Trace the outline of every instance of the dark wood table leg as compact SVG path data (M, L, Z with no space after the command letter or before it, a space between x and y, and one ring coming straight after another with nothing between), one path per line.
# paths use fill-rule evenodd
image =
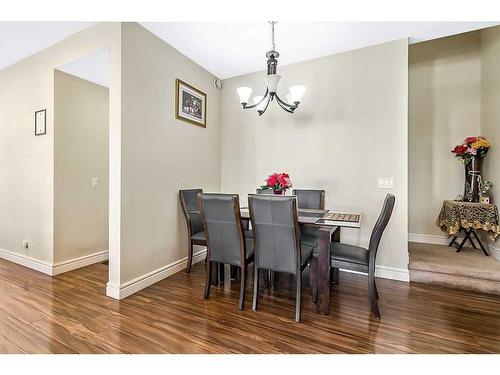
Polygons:
M476 232L472 227L471 229L472 233L476 239L481 249L486 256L489 256L488 252L485 249Z
M454 236L448 245L449 246L451 247L452 246L458 245L458 243L456 242L458 238L458 235L462 230L462 228L460 228L459 233L457 233L457 235Z
M339 269L337 268L331 268L330 273L330 283L333 284L337 284L339 279ZM340 227L338 227L331 235L331 242L340 242Z
M464 230L465 234L464 238L457 248L456 252L460 252L462 248L465 244L467 240L472 241L470 237L472 229L472 228L468 230Z
M318 294L318 301L317 308L319 313L325 314L329 314L330 308L330 244L332 237L332 231L339 231L339 228L325 227L319 227L319 239L317 276Z

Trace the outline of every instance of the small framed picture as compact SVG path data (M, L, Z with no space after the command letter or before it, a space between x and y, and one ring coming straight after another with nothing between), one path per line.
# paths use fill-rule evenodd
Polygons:
M46 134L46 110L44 109L35 112L35 136L43 135Z
M202 127L206 127L206 117L207 95L201 91L178 79L176 79L176 119L182 120Z

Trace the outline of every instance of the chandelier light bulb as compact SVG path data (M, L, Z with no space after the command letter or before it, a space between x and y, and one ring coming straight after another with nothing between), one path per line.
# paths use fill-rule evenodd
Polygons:
M236 90L239 96L240 102L242 104L247 104L252 93L252 89L248 87L240 87Z

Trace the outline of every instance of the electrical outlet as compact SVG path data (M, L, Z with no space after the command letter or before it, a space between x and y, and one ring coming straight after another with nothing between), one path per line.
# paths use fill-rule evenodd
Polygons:
M393 189L394 187L394 178L392 177L387 178L387 177L385 178L378 178L378 186L379 188L388 189Z
M91 181L91 187L94 188L100 187L99 186L99 178L97 177L93 177Z
M22 243L22 247L26 249L29 248L29 243L27 238L23 240Z

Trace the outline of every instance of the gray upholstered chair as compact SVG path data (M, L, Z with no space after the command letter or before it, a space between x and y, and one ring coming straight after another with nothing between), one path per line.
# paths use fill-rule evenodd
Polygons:
M195 245L206 246L206 239L199 209L197 205L197 194L204 191L201 189L186 189L184 190L179 190L180 203L185 217L188 231L188 262L186 271L189 273L191 269L193 257L193 246Z
M202 193L198 195L201 211L201 215L207 239L207 252L208 266L204 297L206 300L209 296L212 272L212 266L216 264L222 265L227 264L240 268L240 292L239 309L243 310L245 297L247 276L247 268L248 264L253 262L254 257L253 244L253 239L244 236L244 230L241 219L239 200L238 195L230 194L204 194Z
M255 259L254 270L253 310L257 310L259 286L259 271L264 270L269 270L291 274L296 276L296 306L295 321L300 322L302 283L302 272L309 263L312 258L313 246L301 244L296 200L296 196L255 195L251 194L248 198L251 221L254 232Z
M297 204L299 209L324 209L325 203L325 190L301 189L293 189L291 194L297 196Z
M377 302L378 294L374 277L377 251L383 233L388 223L392 213L395 202L395 198L392 194L387 194L384 201L382 209L373 229L371 235L368 249L356 246L336 242L332 242L330 246L331 267L335 269L339 268L368 273L368 283L371 311L376 318L380 319L380 314ZM334 274L338 275L338 271Z
M267 271L266 280L266 285L269 286L273 285L277 285L279 278L279 274L275 272L269 270ZM256 194L261 194L274 195L274 191L271 189L262 188L258 188L257 190L256 188Z
M294 189L291 193L297 197L297 203L299 209L324 209L325 205L325 190L299 189ZM319 232L317 228L305 227L301 227L301 238L303 243L313 246L317 248L319 243Z

